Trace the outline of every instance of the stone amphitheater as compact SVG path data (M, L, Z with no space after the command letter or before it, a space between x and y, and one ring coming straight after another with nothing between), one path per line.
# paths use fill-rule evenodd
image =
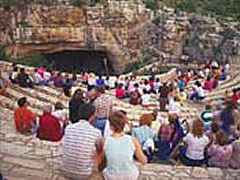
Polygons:
M25 89L15 85L11 85L8 89L9 95L8 97L0 96L0 167L0 171L3 175L5 179L10 180L65 180L66 178L62 176L59 168L62 152L62 142L53 142L41 141L33 136L25 136L15 132L13 122L13 108L15 107L17 98L24 96L28 98L31 103L30 108L35 113L40 114L40 107L44 104L54 104L58 101L61 101L67 109L69 99L63 95L60 91L51 87L35 87L32 89ZM153 180L157 179L162 180L168 179L181 180L202 179L200 180L211 179L236 180L240 179L240 170L212 168L198 167L189 167L177 164L175 166L162 164L153 163L143 166L139 166L141 180ZM238 86L240 81L240 73L238 67L233 66L230 78L220 84L218 88L212 92L208 93L205 102L209 102L216 104L226 90L231 89ZM114 99L114 108L127 111L129 119L135 123L143 113L152 111L152 109L145 109L140 106L133 106L123 101ZM191 119L195 117L200 109L191 104L186 106L182 111L181 116L184 118ZM159 76L161 80L167 80L173 78L175 75L175 69L171 69L168 73ZM0 61L3 71L4 78L6 78L10 64L2 61ZM98 174L92 179L102 179ZM162 117L166 117L167 113L161 112ZM109 95L113 95L113 92L108 91ZM157 101L153 99L152 101L157 105ZM25 69L31 70L30 66ZM188 89L190 91L191 82Z

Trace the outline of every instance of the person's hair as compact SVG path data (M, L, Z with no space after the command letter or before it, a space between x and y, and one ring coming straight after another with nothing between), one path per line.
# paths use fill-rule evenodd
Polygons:
M192 133L195 137L199 137L198 138L203 136L204 130L204 124L202 120L198 119L197 119L193 121L192 129Z
M22 67L20 70L21 73L24 73L25 71L24 67L23 69Z
M119 85L118 83L118 88L122 88L123 86L123 84L121 82Z
M139 88L139 84L137 83L135 83L134 86L135 88Z
M171 124L175 123L177 121L178 117L179 116L175 113L171 113L169 114L168 115L168 122Z
M17 102L19 107L23 107L27 102L27 98L25 97L23 97L19 99L18 102Z
M17 72L18 71L18 67L16 66L14 66L13 69L14 72Z
M144 85L147 85L148 84L148 80L146 78L144 81Z
M216 136L217 140L217 143L221 146L223 146L227 144L227 136L225 132L221 131L218 131L220 132L217 132Z
M199 87L201 87L201 83L198 81L196 81L195 84Z
M147 94L148 92L144 87L143 92L143 94Z
M211 77L209 75L207 78L207 81L210 81L211 79Z
M78 88L80 89L75 90L74 94L73 95L72 99L77 100L82 100L84 98L82 89Z
M235 88L231 91L234 93L235 93L239 90L236 88Z
M62 110L64 108L62 103L61 102L57 102L55 105L55 110Z
M93 116L96 110L95 106L92 106L94 105L87 103L82 104L79 108L79 113L78 111L79 117L79 121L80 119L83 120L89 120L91 116L92 117Z
M182 88L180 88L180 92L184 92L184 89Z
M154 116L151 114L143 114L140 118L139 122L140 126L147 125L147 126L151 126L152 122L153 120L154 122Z
M212 108L213 107L209 104L206 104L205 109L207 110L211 110Z
M119 133L123 132L125 124L127 123L127 119L126 114L125 116L122 112L118 111L114 111L114 112L110 114L109 119L110 126L114 128L114 130L112 131Z
M212 122L211 127L212 134L213 133L217 133L219 131L219 127L217 123L216 122Z

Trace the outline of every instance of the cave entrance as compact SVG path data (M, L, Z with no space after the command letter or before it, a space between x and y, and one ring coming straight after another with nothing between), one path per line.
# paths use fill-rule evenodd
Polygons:
M111 62L110 57L106 51L102 51L90 50L92 51L86 50L79 50L75 51L65 50L66 51L57 52L49 54L44 54L45 57L49 63L51 67L51 68L55 69L59 71L68 72L77 71L78 73L87 71L88 72L93 72L99 75L110 75L114 74L114 70Z

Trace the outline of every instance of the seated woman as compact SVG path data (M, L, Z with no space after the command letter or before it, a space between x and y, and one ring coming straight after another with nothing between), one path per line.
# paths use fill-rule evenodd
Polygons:
M230 162L230 166L235 169L239 169L240 167L240 139L235 140L232 144L233 148L233 150Z
M146 156L145 156L137 139L128 135L124 134L123 130L125 123L127 120L126 116L122 113L118 111L111 113L109 119L110 127L113 132L109 137L101 139L96 145L97 153L94 157L99 167L106 162L106 166L103 171L104 179L112 180L119 179L125 179L138 180L139 172L137 167L134 163L133 156L135 155L138 161L142 164L146 164L147 160Z
M145 89L143 89L143 94L141 98L142 98L142 106L147 108L148 107L152 106L151 105L151 101L150 103L151 97L150 92Z
M171 154L179 141L183 138L184 135L183 130L178 119L178 118L177 114L173 113L174 114L169 114L168 121L170 122L167 124L165 123L160 126L158 138L159 140L156 144L158 151L157 155L160 160L167 160L169 159Z
M120 99L124 99L126 97L126 93L124 89L123 88L123 84L118 84L118 87L117 87L115 95L116 95L116 98Z
M232 153L232 145L230 144L226 144L227 142L227 137L226 133L222 132L218 132L217 135L217 144L213 144L208 148L207 152L210 157L208 161L208 165L211 166L223 168L225 168L229 167Z
M192 131L186 135L186 136L184 139L184 147L180 146L179 149L180 153L179 157L182 163L189 166L200 166L204 164L206 164L207 160L205 154L205 150L209 143L209 138L205 135L204 134L204 122L198 119L194 121L192 127Z
M209 77L208 75L207 79L204 84L204 89L208 90L209 91L213 90L212 89L212 83L210 75Z
M151 127L152 122L154 119L154 117L150 114L143 114L140 119L140 127L134 128L132 131L132 136L136 138L140 143L141 144L145 154L146 154L148 158L148 161L149 163L153 156L154 146L154 131Z
M190 99L193 100L199 100L197 101L202 100L205 98L205 93L203 88L202 87L200 82L198 81L196 81L193 87L194 91L195 92L191 95Z
M225 73L225 69L222 69L222 72L221 72L219 80L223 81L226 80L228 75L226 71Z

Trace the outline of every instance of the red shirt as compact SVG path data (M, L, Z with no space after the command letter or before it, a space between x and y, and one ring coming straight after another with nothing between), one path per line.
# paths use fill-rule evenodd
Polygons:
M232 98L233 101L238 101L239 99L239 95L236 93L234 93L231 98Z
M61 139L63 135L61 128L60 122L58 121L61 121L50 113L44 113L40 118L39 124L40 126L38 130L37 137L38 137L42 140L57 141L61 140Z
M119 99L124 97L124 90L121 88L117 88L116 91L116 97L119 98Z
M15 127L17 131L21 133L25 133L30 132L33 127L33 124L36 119L36 115L30 110L26 108L28 107L19 107L14 110L14 115Z

